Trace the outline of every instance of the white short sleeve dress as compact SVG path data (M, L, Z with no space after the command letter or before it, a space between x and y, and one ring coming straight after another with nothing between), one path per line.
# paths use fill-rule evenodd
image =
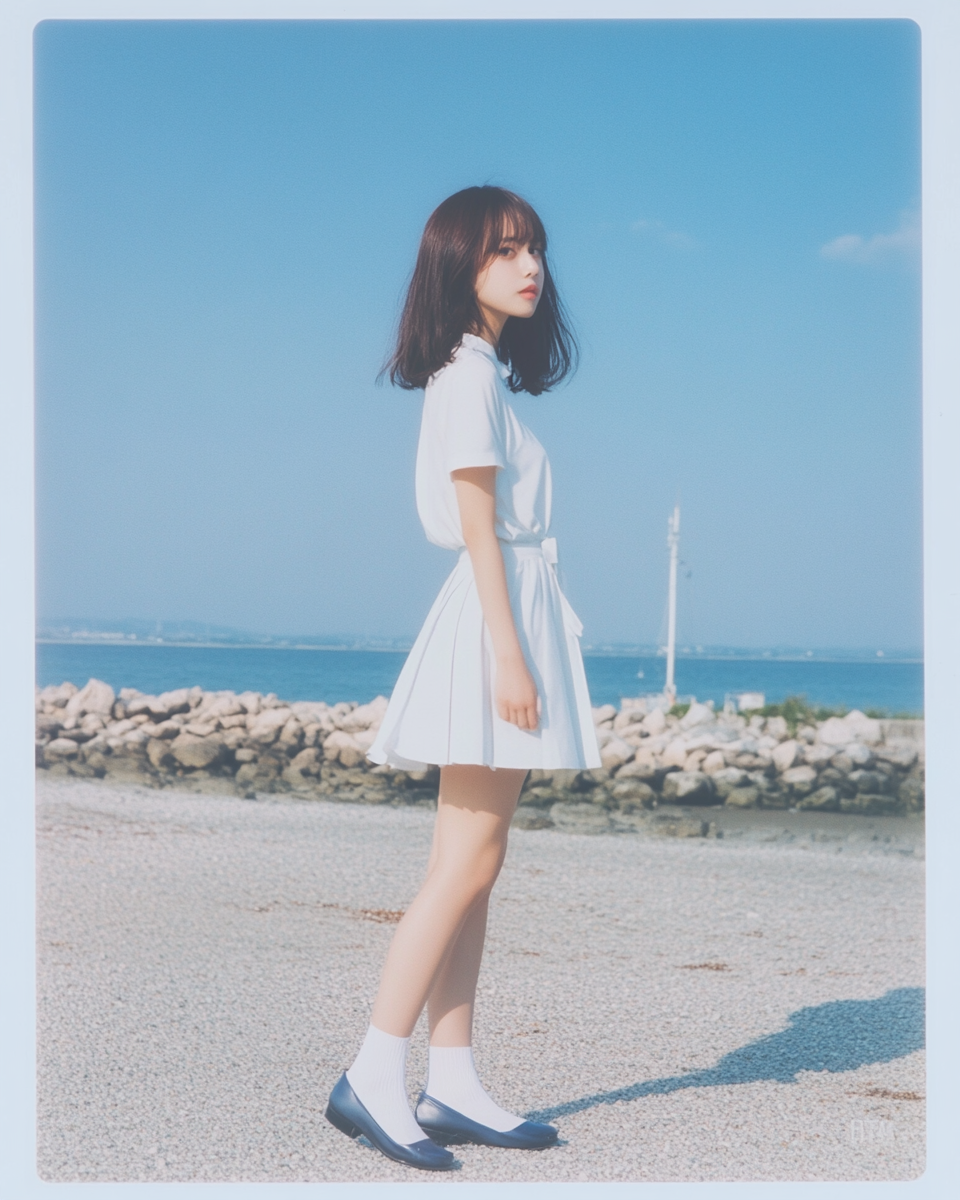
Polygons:
M429 541L460 552L459 560L433 605L400 674L378 734L367 755L371 762L415 770L427 765L476 764L500 768L585 769L601 766L579 641L583 627L558 586L556 540L549 536L551 512L551 473L545 450L512 411L504 379L509 373L487 341L467 333L450 362L430 379L426 388L416 467L416 506ZM536 731L522 730L498 717L494 695L496 664L461 529L452 470L480 466L496 466L496 533L501 542L515 624L542 706L540 725Z

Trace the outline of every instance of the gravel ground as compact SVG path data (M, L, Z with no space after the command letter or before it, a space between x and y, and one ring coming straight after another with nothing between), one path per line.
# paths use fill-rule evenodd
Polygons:
M917 822L791 822L793 814L753 814L721 840L516 830L492 907L488 952L480 987L476 1053L486 1085L507 1108L559 1124L561 1144L541 1153L458 1146L459 1172L440 1176L410 1171L336 1131L322 1118L327 1093L361 1040L393 922L415 892L428 854L431 812L262 797L259 801L44 779L39 787L39 1172L47 1181L399 1181L425 1184L491 1181L897 1180L918 1177L924 1166L922 826ZM411 1052L410 1085L414 1095L425 1063L425 1036L418 1027Z

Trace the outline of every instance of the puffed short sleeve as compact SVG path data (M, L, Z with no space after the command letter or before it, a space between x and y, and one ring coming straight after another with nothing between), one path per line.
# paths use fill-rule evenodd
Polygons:
M505 441L505 414L495 368L479 355L470 355L466 360L454 365L462 369L449 371L445 380L444 408L445 412L444 464L447 472L470 467L494 466L502 469L506 464Z

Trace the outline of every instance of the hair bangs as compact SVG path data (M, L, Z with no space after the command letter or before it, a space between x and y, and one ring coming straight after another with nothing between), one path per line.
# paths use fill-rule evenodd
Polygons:
M542 251L546 251L546 233L538 215L529 203L514 193L499 189L498 203L491 205L486 214L483 260L478 266L479 270L496 254L503 242L510 241L525 245L534 245Z

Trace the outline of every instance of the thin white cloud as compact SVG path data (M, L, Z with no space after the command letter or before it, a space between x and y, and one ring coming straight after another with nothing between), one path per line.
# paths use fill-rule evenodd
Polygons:
M663 221L642 218L630 223L630 232L650 237L663 244L681 250L690 250L696 248L698 243L686 233L668 228Z
M858 234L843 234L820 247L820 256L825 259L863 264L871 264L897 256L916 252L920 245L920 223L918 213L906 212L901 215L901 224L895 232L877 234L867 239Z

